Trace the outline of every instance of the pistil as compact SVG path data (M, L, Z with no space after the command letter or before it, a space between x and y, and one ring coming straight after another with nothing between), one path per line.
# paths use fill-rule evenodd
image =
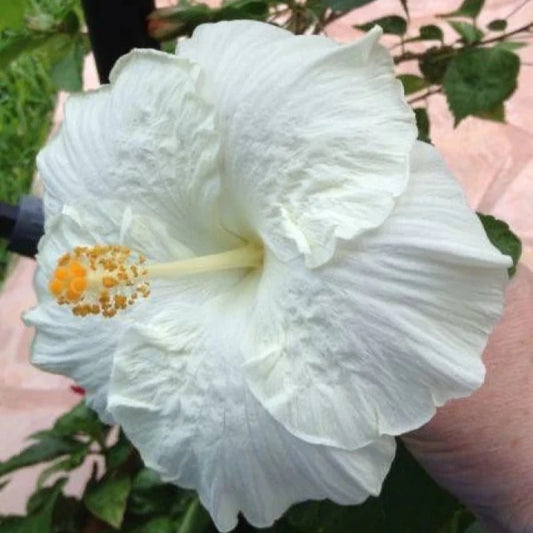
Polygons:
M253 244L249 244L244 247L216 254L190 258L173 262L148 264L145 257L125 247L116 245L101 245L90 247L77 247L71 252L65 254L60 258L49 283L49 290L60 305L69 305L76 316L84 316L94 314L109 318L132 305L140 298L147 298L150 294L150 279L176 279L185 276L232 269L255 268L261 265L263 260L263 247Z

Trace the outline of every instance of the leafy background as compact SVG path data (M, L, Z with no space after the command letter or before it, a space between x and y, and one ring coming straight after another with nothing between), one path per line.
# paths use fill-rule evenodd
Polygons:
M45 465L23 516L0 516L0 533L122 531L127 533L206 532L216 531L193 493L162 483L154 473L144 467L136 451L118 429L106 427L82 403L56 421L53 427L32 436L26 449L0 464L0 497L7 497L10 478L18 471L33 465ZM531 20L510 27L506 19L497 19L481 26L478 21L485 3L481 0L466 0L450 13L439 15L435 23L411 31L408 1L401 1L402 13L359 22L356 27L364 32L378 22L387 34L406 96L415 109L420 139L431 142L431 126L426 106L434 94L444 93L456 125L469 116L496 122L505 122L505 102L515 92L520 65L518 50L528 42L532 32ZM29 189L34 171L34 157L48 134L57 90L81 91L82 60L89 47L79 0L0 0L0 158L0 200L14 203ZM329 502L309 502L294 507L268 531L284 533L392 532L399 533L477 533L481 531L472 514L428 477L400 444L398 454L380 497L371 499L362 506L341 507ZM311 0L284 4L268 0L233 0L215 8L186 2L151 14L149 30L170 51L178 38L189 34L202 22L240 18L267 20L299 33L322 33L325 27L352 11L380 0ZM484 215L481 219L493 242L517 261L521 246L505 223ZM88 466L92 474L81 496L65 496L65 484L75 471ZM238 532L256 530L243 521L237 527ZM7 264L6 252L0 252L0 262Z

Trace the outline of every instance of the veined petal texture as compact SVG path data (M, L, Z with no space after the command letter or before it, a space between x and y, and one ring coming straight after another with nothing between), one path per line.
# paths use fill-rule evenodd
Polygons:
M251 316L249 336L243 347L248 384L263 406L293 434L310 442L350 449L365 445L384 434L397 435L419 427L433 416L435 408L450 399L467 395L481 385L485 375L481 355L490 331L501 314L509 260L490 244L477 217L467 206L459 186L450 175L433 147L417 142L412 154L410 183L388 220L379 228L352 242L344 243L330 263L318 269L308 270L300 259L285 264L273 257L267 258Z
M308 267L324 264L334 253L337 239L350 239L382 224L392 210L396 199L407 185L409 154L416 135L412 112L403 99L403 90L395 78L390 54L376 42L381 34L377 27L353 45L341 46L329 39L317 36L295 36L285 30L254 22L241 21L199 27L191 39L178 45L178 55L196 61L205 70L205 94L217 108L222 139L223 221L230 229L241 235L259 236L278 258L284 261L303 253Z
M118 60L110 75L111 84L94 91L70 96L65 107L65 117L59 132L38 156L38 168L45 185L45 209L48 216L59 212L63 204L113 199L126 202L134 211L139 209L170 221L179 228L180 240L198 254L213 252L235 243L220 227L218 212L220 181L218 173L219 139L215 124L215 110L200 94L200 69L187 60L152 50L135 50Z
M242 373L238 342L246 321L247 309L252 302L255 280L245 278L238 289L206 305L197 305L187 298L160 300L170 313L128 331L115 355L110 390L110 410L139 450L146 464L160 473L164 479L198 491L202 504L206 507L220 531L231 531L237 524L237 516L240 511L255 527L268 527L292 504L309 499L329 498L341 504L359 503L379 491L394 455L395 446L392 438L384 437L361 449L348 451L308 443L295 437L274 420L249 391ZM179 316L180 327L176 328L172 317Z

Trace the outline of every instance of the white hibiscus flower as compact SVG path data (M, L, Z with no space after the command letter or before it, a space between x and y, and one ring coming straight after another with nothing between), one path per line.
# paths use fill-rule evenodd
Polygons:
M46 185L46 229L40 247L36 282L40 305L24 316L37 330L32 357L36 366L72 377L87 390L87 401L105 420L120 423L148 465L170 481L196 490L221 532L234 528L239 511L256 527L268 526L294 502L327 497L342 504L356 503L379 491L394 454L394 436L421 426L447 400L469 394L483 382L482 349L500 312L509 261L490 245L476 216L468 209L459 188L432 147L415 141L416 125L394 74L390 55L378 43L379 28L352 45L341 46L323 37L294 35L266 24L240 21L201 26L174 56L149 50L134 51L117 62L109 87L69 98L62 130L39 155L39 168Z

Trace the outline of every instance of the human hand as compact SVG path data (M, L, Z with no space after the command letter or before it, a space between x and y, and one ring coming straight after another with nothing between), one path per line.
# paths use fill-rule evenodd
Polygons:
M403 440L409 449L434 479L453 493L478 515L481 523L490 533L533 533L533 272L522 265L507 289L504 316L492 334L484 354L487 373L484 385L471 397L451 402L439 410L436 416L425 426L404 436Z

